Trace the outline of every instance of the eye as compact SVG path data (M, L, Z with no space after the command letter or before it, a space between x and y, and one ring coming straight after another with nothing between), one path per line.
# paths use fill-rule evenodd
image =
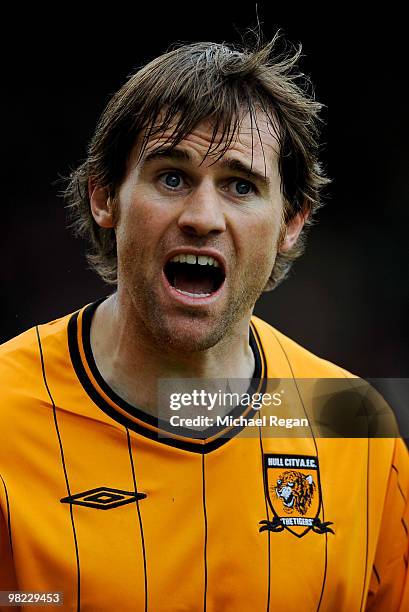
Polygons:
M293 487L294 485L294 483L293 482L289 482L287 483L289 487Z
M249 195L255 193L255 189L253 184L249 181L242 179L234 179L231 183L234 195L244 196Z
M179 173L172 171L174 172L168 172L161 175L160 179L163 184L167 187L171 189L176 189L182 185L183 181L181 176Z
M277 481L277 485L281 485L282 481L283 480L278 479Z

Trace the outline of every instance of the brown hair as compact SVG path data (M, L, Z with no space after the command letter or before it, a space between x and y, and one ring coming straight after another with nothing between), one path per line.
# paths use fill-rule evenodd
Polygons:
M256 111L262 109L279 141L279 167L284 205L284 224L300 211L308 212L309 216L304 229L290 251L278 254L266 289L272 289L285 277L293 262L304 250L305 230L312 222L314 214L321 205L320 191L328 182L318 161L319 113L321 106L309 91L309 81L296 70L302 46L291 53L274 53L280 36L278 32L270 43L263 45L258 42L251 48L238 49L222 44L200 42L179 46L155 59L136 72L111 99L101 117L89 146L87 159L71 174L65 193L75 233L89 240L91 248L87 256L90 264L107 283L115 284L117 279L117 260L115 230L99 227L92 217L88 192L88 181L91 176L94 184L106 188L113 200L124 177L128 158L138 136L143 135L141 156L150 137L163 132L167 126L174 124L175 128L167 144L174 147L203 120L211 119L214 126L213 138L207 154L219 159L227 151L239 128L242 117L248 112L257 130ZM155 124L160 115L160 125Z

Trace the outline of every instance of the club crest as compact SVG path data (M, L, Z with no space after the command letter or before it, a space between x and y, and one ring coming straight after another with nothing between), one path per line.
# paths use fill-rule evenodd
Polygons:
M260 531L267 531L279 532L285 529L298 537L302 537L310 530L320 534L334 531L330 528L331 522L322 522L319 517L321 506L321 488L320 484L318 458L314 456L273 454L265 454L264 459L264 477L267 498L274 516L272 521L264 520L260 522Z

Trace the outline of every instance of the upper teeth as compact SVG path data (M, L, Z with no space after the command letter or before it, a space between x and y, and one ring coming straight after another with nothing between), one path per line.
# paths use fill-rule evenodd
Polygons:
M202 255L198 256L191 254L178 254L171 258L170 262L176 262L192 264L207 265L211 265L215 267L219 267L219 263L213 257L209 256Z

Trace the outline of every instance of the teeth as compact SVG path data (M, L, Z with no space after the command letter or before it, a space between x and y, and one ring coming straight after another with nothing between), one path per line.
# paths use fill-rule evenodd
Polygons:
M190 297L198 298L199 297L207 297L211 295L211 293L202 294L192 293L179 289L177 289L178 292Z
M219 263L213 257L209 256L202 255L198 256L191 254L182 254L176 255L169 261L176 262L192 264L198 264L202 266L209 265L216 267L219 267Z

